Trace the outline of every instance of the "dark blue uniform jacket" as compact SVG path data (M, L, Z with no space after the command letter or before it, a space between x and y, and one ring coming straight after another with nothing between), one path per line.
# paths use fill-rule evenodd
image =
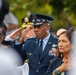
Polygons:
M22 54L26 54L25 55L24 59L28 59L29 60L28 65L29 63L29 75L44 75L47 70L48 67L50 63L50 59L51 60L55 57L53 55L49 55L49 51L51 50L53 45L57 45L58 41L56 37L55 37L51 34L49 39L47 43L45 48L40 57L40 58L39 60L38 51L38 39L36 38L32 38L25 41L24 44L16 45L14 44L11 46L17 50L22 50L20 51L24 53Z

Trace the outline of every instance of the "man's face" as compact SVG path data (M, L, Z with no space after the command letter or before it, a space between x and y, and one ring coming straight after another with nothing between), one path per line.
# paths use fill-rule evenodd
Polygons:
M44 39L48 34L48 32L46 32L50 29L50 25L49 25L46 23L42 25L34 26L34 30L36 37L40 39Z

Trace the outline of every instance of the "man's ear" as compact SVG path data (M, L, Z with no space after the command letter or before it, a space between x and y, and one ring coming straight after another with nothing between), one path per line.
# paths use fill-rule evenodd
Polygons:
M47 25L46 28L48 34L50 31L50 25Z
M47 25L47 30L50 30L50 25Z

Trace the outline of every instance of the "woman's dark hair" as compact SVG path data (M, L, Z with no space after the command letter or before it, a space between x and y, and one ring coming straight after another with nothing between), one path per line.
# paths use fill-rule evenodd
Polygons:
M75 27L71 27L69 30L62 32L59 36L59 38L62 34L66 34L67 37L70 42L72 43L72 35L74 31L76 28ZM61 56L62 54L58 52L58 57L63 57Z

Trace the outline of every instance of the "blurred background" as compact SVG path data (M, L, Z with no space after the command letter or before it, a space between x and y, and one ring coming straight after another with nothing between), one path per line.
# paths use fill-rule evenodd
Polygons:
M45 14L51 16L55 17L54 18L54 21L52 21L52 29L55 33L59 28L63 28L61 27L66 28L67 28L67 29L72 26L76 26L76 7L75 9L76 5L76 0L6 0L9 2L10 6L10 10L17 18L19 23L18 27L20 27L22 25L21 20L24 16L27 16L32 13L38 13Z

